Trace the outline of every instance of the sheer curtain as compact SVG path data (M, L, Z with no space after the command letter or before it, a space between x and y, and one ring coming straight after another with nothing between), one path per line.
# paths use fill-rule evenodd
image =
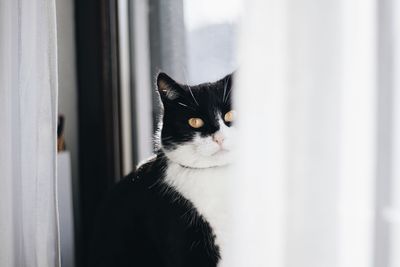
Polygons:
M56 192L56 136L57 114L57 69L56 44L55 2L51 0L1 0L0 5L0 144L0 266L59 266Z
M226 266L322 267L398 267L399 235L399 194L398 159L400 138L397 132L399 128L399 88L398 83L399 55L399 4L394 1L354 0L300 0L292 1L270 0L251 0L244 2L245 9L240 45L241 67L238 77L238 92L236 96L239 118L241 145L233 195L233 208L235 216L234 241L228 253ZM384 64L392 64L393 73L389 75L392 97L382 96L383 88L378 80L381 59L378 55L378 34L379 22L378 11L383 2L393 4L393 9L385 8L391 16L388 42L396 57L391 54ZM374 264L377 250L375 240L381 230L375 226L376 217L383 218L390 227L390 233L384 241L392 257L386 256L387 264ZM380 184L389 179L392 186L388 189L390 210L383 214L377 205L376 185ZM381 177L377 171L383 161L377 157L385 157L393 168L389 177ZM383 107L390 106L388 122L391 126L382 130L378 125L382 117L379 110ZM392 130L391 140L386 140L384 136L377 133ZM381 147L389 141L390 151Z

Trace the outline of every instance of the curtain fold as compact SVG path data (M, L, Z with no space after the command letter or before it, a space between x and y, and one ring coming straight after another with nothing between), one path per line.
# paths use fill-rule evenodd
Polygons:
M56 139L57 117L57 60L55 2L51 0L6 0L0 2L0 16L1 24L0 41L1 69L0 92L0 231L0 266L59 266L58 227L56 192Z

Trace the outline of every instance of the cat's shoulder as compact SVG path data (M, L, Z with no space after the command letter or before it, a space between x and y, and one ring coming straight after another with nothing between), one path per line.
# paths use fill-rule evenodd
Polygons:
M144 188L149 188L155 183L163 179L166 162L162 156L156 154L138 164L135 170L130 173L118 182L116 186L117 192L119 188L130 188L133 190L141 190Z
M122 204L133 207L137 206L141 207L144 200L149 204L157 199L157 192L152 188L156 185L164 178L161 169L163 163L160 163L158 157L154 156L143 162L133 171L127 175L114 185L107 193L105 201L110 207L119 206Z
M132 178L135 180L143 178L150 175L155 172L157 171L159 163L158 164L159 159L158 155L152 155L152 156L145 160L139 163L135 171L131 173Z

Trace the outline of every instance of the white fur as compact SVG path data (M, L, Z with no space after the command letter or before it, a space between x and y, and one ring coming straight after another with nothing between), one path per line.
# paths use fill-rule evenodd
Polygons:
M235 131L234 127L227 127L221 119L219 119L220 129L217 134L223 135L225 139L221 148L217 143L213 141L211 136L205 137L201 137L198 133L192 141L182 145L175 149L170 151L164 150L167 157L172 161L188 167L197 168L207 168L227 165L232 162L232 153Z
M234 127L227 127L220 118L220 130L216 133L223 136L224 140L221 146L214 141L211 136L203 138L199 135L195 137L193 141L182 145L171 151L164 151L170 162L166 171L166 175L165 182L183 195L187 199L191 201L197 210L210 224L216 236L216 242L223 254L227 231L227 189L230 183L230 169L229 165L232 160L233 139L235 130Z
M212 228L216 237L216 243L223 249L226 237L225 237L227 221L227 188L230 178L229 166L216 167L212 168L192 169L183 167L176 163L173 162L169 164L166 175L166 182L176 190L182 194L185 198L191 201L199 213L205 218Z

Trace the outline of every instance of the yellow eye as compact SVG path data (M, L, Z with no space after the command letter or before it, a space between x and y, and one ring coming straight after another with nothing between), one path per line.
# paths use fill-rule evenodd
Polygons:
M204 121L200 118L190 118L188 121L188 123L191 127L196 128L200 128L204 125Z
M232 122L235 118L236 116L236 112L233 110L232 110L228 112L224 115L224 120L227 122Z

